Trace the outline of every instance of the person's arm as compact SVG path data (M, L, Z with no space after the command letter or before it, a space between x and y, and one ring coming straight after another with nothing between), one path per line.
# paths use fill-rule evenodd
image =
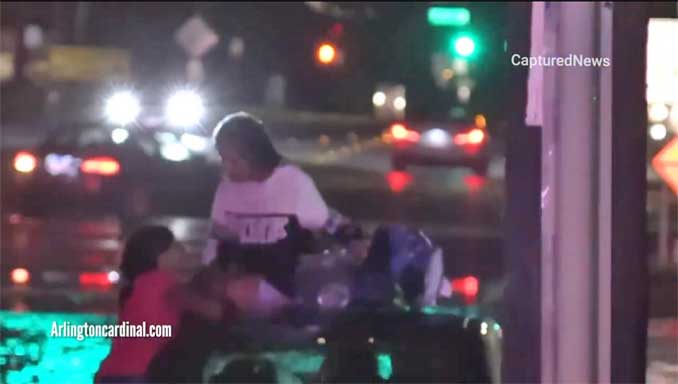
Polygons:
M209 233L208 238L218 240L237 240L239 235L231 230L226 226L216 221L212 220L210 224Z
M217 268L213 267L207 267L199 271L188 284L177 284L168 291L168 299L182 311L188 311L214 321L221 320L224 310L224 298L227 276Z
M307 175L301 171L297 175L297 192L296 196L297 202L297 216L301 226L307 229L316 231L324 228L330 216L329 209L317 188L313 180Z
M215 322L221 320L223 311L222 305L220 301L198 293L189 287L184 285L178 285L170 290L168 293L168 299L179 307L180 311L188 311Z
M343 228L347 226L352 224L350 219L339 212L333 208L329 208L328 218L323 228L328 234L333 235L340 231Z
M225 227L221 222L220 214L223 210L223 204L220 197L222 196L226 187L223 180L219 185L215 193L211 209L209 229L208 237L205 249L203 250L202 257L202 261L203 265L209 265L216 259L218 251L219 240L226 236L226 231Z

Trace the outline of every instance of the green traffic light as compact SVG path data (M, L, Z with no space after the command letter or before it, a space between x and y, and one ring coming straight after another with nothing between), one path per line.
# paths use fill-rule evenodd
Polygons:
M456 53L463 57L469 57L474 53L475 49L475 42L471 38L467 37L461 37L456 40L454 47Z
M453 37L450 41L450 50L457 56L464 58L470 58L475 55L478 49L478 45L476 39L470 35L466 34L464 35L458 35Z

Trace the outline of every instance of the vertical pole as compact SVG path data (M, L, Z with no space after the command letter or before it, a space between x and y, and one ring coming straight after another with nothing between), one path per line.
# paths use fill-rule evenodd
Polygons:
M74 35L76 44L83 44L85 37L87 33L87 26L89 18L90 3L85 1L78 1L76 7L75 24L75 28Z
M555 69L557 101L555 105L554 126L555 141L552 147L555 151L555 201L554 264L556 269L555 302L558 308L556 320L558 337L556 345L556 377L558 382L594 382L593 371L593 352L590 344L592 339L597 336L594 326L594 304L592 296L595 281L594 270L595 257L593 246L595 231L593 211L595 207L594 185L598 182L594 179L596 166L593 143L597 134L595 125L596 69L591 67L563 67ZM560 30L556 32L557 55L562 57L570 53L591 57L599 56L595 50L595 8L598 3L558 3L560 14L558 18Z
M506 79L514 93L509 100L509 124L506 134L507 145L506 162L506 203L504 256L508 267L508 280L503 303L504 307L499 319L504 330L502 365L502 383L532 383L541 381L540 352L541 348L540 325L541 316L540 293L540 215L541 131L540 127L525 125L525 112L527 101L527 67L511 66ZM516 53L525 58L530 54L530 25L532 5L526 1L509 4L507 18L509 29L507 58Z
M647 340L649 277L646 242L646 134L643 128L646 123L645 78L647 32L647 5L643 3L603 3L547 3L545 39L546 55L560 57L578 53L586 57L611 57L611 68L579 67L551 67L544 70L544 104L542 216L542 299L541 382L643 382L645 378Z
M597 218L598 233L597 242L598 261L597 266L598 283L596 292L598 336L597 341L597 355L595 371L597 380L604 383L610 382L611 376L611 318L612 240L612 226L610 222L612 215L612 140L613 132L612 127L613 67L600 72L598 82L598 94L599 106L597 119L599 127L599 133L596 145L598 150L598 184L597 197L598 201ZM598 41L600 56L606 58L613 58L613 16L614 10L611 2L601 2L598 8L599 34Z
M668 188L663 183L660 187L660 203L658 208L659 210L659 221L657 237L658 241L658 246L657 250L658 252L657 263L659 267L669 265L669 214L671 197Z
M583 65L577 66L545 66L544 71L544 126L542 150L542 345L542 382L607 382L610 377L609 349L610 345L611 277L611 175L612 153L611 144L612 68ZM544 17L545 22L544 35L545 56L566 58L570 55L580 55L588 59L610 57L612 46L612 11L607 3L546 3Z
M649 292L649 267L646 242L646 191L647 187L646 172L646 139L647 109L645 97L646 87L646 76L648 12L648 3L634 2L630 3L614 3L613 32L614 37L612 62L614 86L612 112L613 125L612 146L612 301L611 382L645 382Z

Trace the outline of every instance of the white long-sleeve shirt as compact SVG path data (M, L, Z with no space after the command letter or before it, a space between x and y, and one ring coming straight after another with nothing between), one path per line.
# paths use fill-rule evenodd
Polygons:
M216 233L225 231L239 238L240 242L246 244L268 244L276 242L286 237L285 227L289 221L286 215L295 215L302 227L311 230L322 229L329 217L329 210L311 178L295 165L283 165L276 168L269 178L261 182L234 182L225 180L220 183L215 194L211 215L212 224ZM210 237L203 256L203 263L208 265L216 256L218 240Z

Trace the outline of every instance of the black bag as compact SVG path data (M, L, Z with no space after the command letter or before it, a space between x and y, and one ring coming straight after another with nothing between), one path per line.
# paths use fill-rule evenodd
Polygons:
M313 237L311 232L301 227L296 217L284 215L290 220L285 228L287 236L283 239L271 244L243 244L233 241L221 241L218 250L217 263L224 270L230 270L235 268L245 273L263 275L266 280L277 289L289 297L295 297L295 289L294 278L300 255L312 251Z

